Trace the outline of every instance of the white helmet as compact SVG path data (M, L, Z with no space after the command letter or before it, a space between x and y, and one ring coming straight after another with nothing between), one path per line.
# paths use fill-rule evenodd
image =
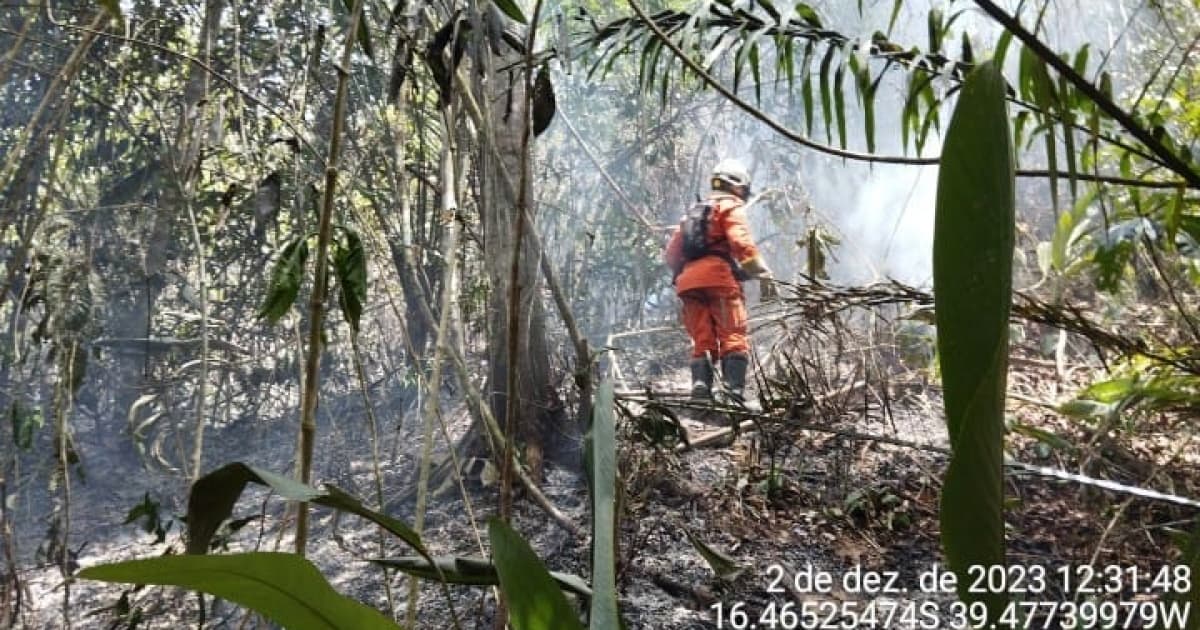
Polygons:
M745 187L745 196L749 196L751 180L748 170L739 160L727 158L720 161L714 168L711 176L713 189L727 190L733 192L729 187Z

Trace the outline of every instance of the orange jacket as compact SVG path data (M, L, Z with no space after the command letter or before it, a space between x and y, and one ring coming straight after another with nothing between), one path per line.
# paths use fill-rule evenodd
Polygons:
M709 222L708 242L711 250L728 254L740 264L758 257L759 253L753 241L741 199L728 194L714 191L707 199L715 204ZM665 262L677 276L675 282L677 293L704 288L741 288L726 259L719 255L710 255L689 261L684 260L682 235L678 227L672 235L665 251Z

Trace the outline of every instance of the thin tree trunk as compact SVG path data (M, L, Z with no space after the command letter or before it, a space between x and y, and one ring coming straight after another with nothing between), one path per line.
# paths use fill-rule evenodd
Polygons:
M432 454L434 421L440 414L440 394L442 379L442 365L446 351L451 345L449 339L452 333L453 303L457 296L456 268L458 259L457 252L459 228L456 216L458 205L455 189L454 153L453 104L448 104L444 109L444 143L441 160L442 200L442 220L446 222L447 233L442 245L442 259L446 265L442 275L443 279L441 295L440 315L432 357L425 401L421 459L419 465L418 491L414 527L419 535L423 530ZM410 627L416 627L416 614L419 580L413 579L410 584L406 624Z
M324 306L327 288L328 253L332 230L332 218L337 180L337 164L340 151L342 127L345 115L351 57L361 16L363 0L355 0L339 66L330 142L326 163L324 200L319 221L314 286L309 305L309 326L301 416L299 455L299 480L306 484L310 482L315 436L315 418L318 401L319 373L319 362L321 351L321 334L325 312ZM308 503L300 503L298 507L295 547L298 554L304 555L308 536Z

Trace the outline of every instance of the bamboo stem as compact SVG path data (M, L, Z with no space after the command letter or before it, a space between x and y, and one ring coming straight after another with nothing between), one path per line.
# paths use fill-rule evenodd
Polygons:
M439 396L442 378L442 367L445 350L451 344L447 341L457 288L455 278L458 257L456 252L459 230L455 217L458 207L454 184L453 104L448 103L443 112L445 136L441 159L442 183L442 218L446 223L447 234L442 244L443 248L442 256L446 266L444 272L441 296L440 312L423 413L422 448L419 469L418 489L414 529L418 534L422 533L427 502L432 453L434 420L441 415ZM416 612L420 581L414 578L410 583L406 623L410 627L416 627Z
M361 17L363 0L354 0L352 13L339 66L328 157L326 161L324 198L319 221L314 286L309 305L309 328L301 414L299 479L304 484L310 483L315 434L315 418L318 401L319 365L321 350L321 334L325 313L324 305L327 289L328 252L332 233L332 218L337 180L337 166L341 144L347 96L351 57ZM308 533L308 515L307 502L298 504L295 545L296 553L305 555Z

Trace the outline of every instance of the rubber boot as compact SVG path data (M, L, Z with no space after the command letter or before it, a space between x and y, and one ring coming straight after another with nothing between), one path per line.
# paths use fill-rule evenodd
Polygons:
M707 357L692 358L690 365L692 378L691 398L695 400L707 400L711 399L711 392L713 377L712 365Z
M740 404L744 402L745 379L748 366L748 356L743 353L731 353L721 358L721 370L727 394L731 402Z

